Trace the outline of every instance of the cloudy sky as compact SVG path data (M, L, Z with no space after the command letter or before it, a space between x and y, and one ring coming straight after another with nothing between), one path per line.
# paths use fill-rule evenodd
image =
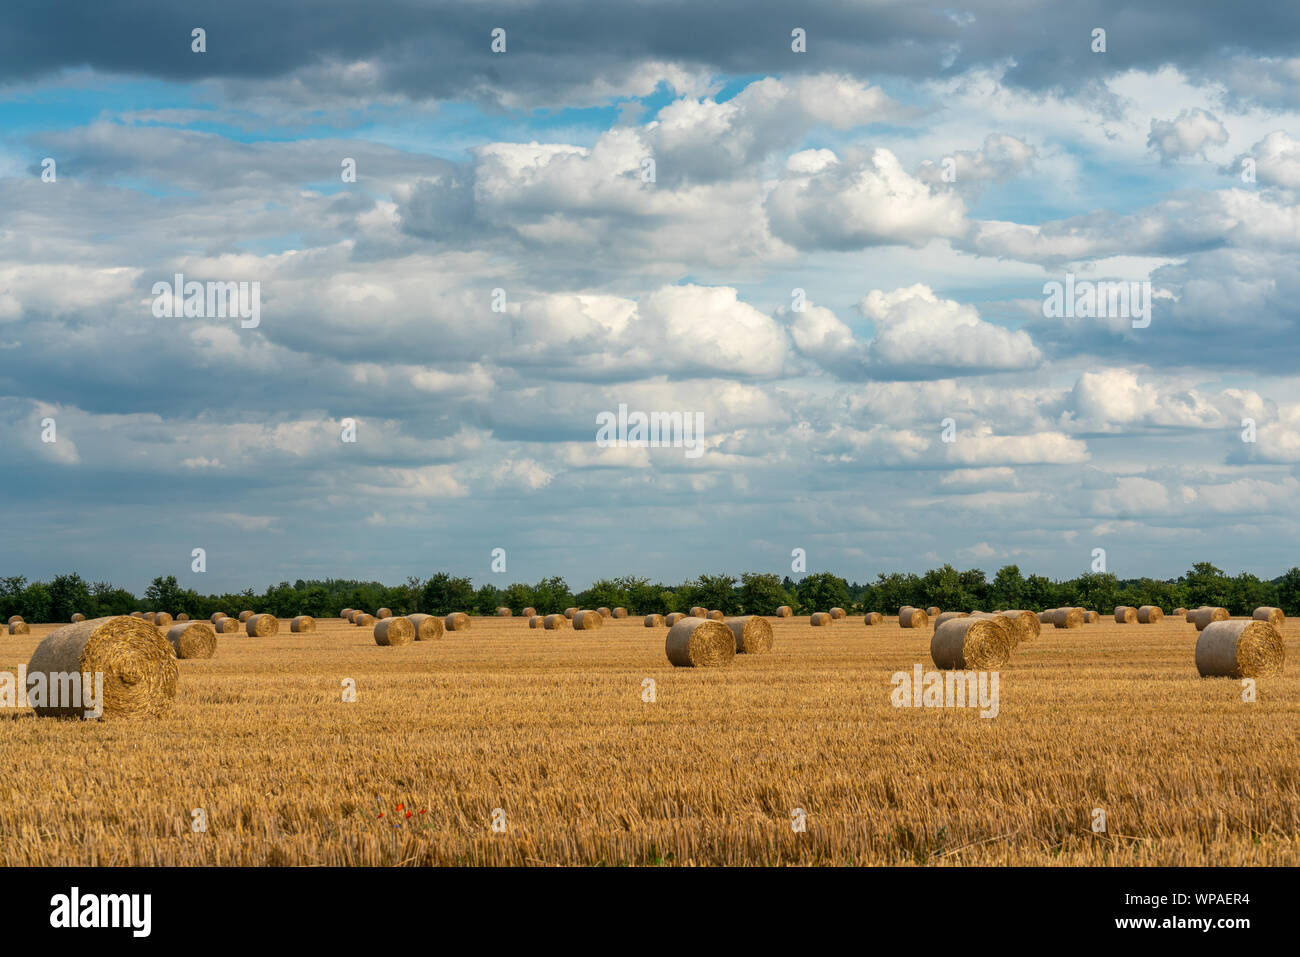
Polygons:
M824 3L398 2L228 0L201 14L164 0L97 6L54 0L15 7L0 35L0 303L1 573L43 577L69 570L137 589L160 573L205 591L327 575L398 580L442 569L501 584L559 573L576 586L619 572L677 581L703 572L790 571L791 549L851 580L942 564L1071 576L1089 570L1097 547L1118 576L1176 575L1198 559L1271 577L1297 562L1300 361L1300 6L1178 1L1135 11L1125 2ZM153 286L179 273L189 281L259 283L261 320L155 317ZM707 449L599 447L595 418L617 408L702 414ZM1045 283L1149 282L1151 317L1044 317ZM207 573L189 570L196 547L207 549ZM507 549L506 573L489 569L495 547Z

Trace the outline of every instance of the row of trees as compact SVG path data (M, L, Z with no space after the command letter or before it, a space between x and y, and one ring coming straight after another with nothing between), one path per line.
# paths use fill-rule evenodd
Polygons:
M174 576L155 578L140 597L105 582L87 583L77 574L59 575L47 583L15 577L0 578L0 622L17 613L29 622L68 621L75 611L95 617L151 610L187 613L196 618L248 609L287 617L298 614L333 617L346 605L371 611L387 606L396 614L465 612L490 615L504 605L517 614L530 605L542 614L561 612L568 607L626 607L631 614L668 613L698 605L730 614L772 614L779 605L789 605L800 615L839 606L855 613L881 611L891 614L904 604L956 610L1077 606L1108 612L1116 605L1157 605L1166 610L1215 604L1241 616L1262 605L1281 607L1288 615L1300 614L1300 567L1268 582L1246 572L1232 576L1203 561L1175 580L1150 579L1120 580L1113 575L1092 573L1063 581L1022 573L1016 564L1001 568L990 582L979 568L960 572L949 564L920 574L879 574L874 582L858 585L826 571L795 580L771 574L707 575L673 586L631 576L600 580L575 594L560 576L501 588L488 583L475 588L470 579L439 572L426 580L410 577L401 585L331 579L280 583L259 594L252 590L208 596L180 586Z

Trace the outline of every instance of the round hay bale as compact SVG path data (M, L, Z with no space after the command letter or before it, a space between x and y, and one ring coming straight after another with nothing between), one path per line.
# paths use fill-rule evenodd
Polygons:
M834 621L828 612L815 612L810 617L810 624L815 627L830 625Z
M1085 623L1089 624L1096 623L1101 619L1099 613L1093 610L1089 610L1085 612Z
M175 622L186 622L191 620L190 616L186 613L179 613L175 618Z
M377 620L374 616L363 612L355 612L351 620L354 626L367 628L373 626Z
M566 615L560 614L551 614L544 617L544 630L565 630L572 627L571 621Z
M254 617L255 611L247 610L239 612L238 619L241 623L246 623L249 618Z
M375 617L380 620L384 620L393 617L393 612L388 607L381 607L376 612Z
M1131 606L1120 605L1115 607L1114 612L1114 619L1116 623L1127 624L1137 623L1138 619L1137 609Z
M214 612L209 618L209 622L215 625L217 621L228 616L223 612Z
M571 606L565 610L564 615L567 619L572 620L573 616L580 610L575 606Z
M1202 631L1210 624L1214 622L1228 620L1230 616L1224 607L1201 606L1192 613L1192 621L1198 631Z
M1172 613L1173 616L1178 617L1186 617L1187 613L1187 608L1180 607L1175 609Z
M673 626L679 621L686 617L685 613L675 612L667 615L665 618L664 624L669 627Z
M102 713L104 717L161 715L169 709L175 694L179 672L173 648L152 624L129 616L117 616L90 620L58 628L45 638L35 650L28 665L28 675L43 673L48 687L51 674L75 672L103 676ZM82 716L85 710L80 708L43 707L35 710L39 716Z
M973 617L950 619L935 629L931 642L931 657L937 667L946 670L989 670L998 668L1009 659L1013 638L1009 620L1000 616L982 618Z
M30 634L30 626L25 622L20 619L9 623L8 628L9 635L25 635Z
M176 657L181 659L214 658L217 642L216 632L210 622L198 621L189 621L175 624L166 634L166 638L174 650Z
M776 617L785 618L789 618L793 616L793 612L791 607L787 605L782 605L777 608L775 613Z
M725 622L726 615L721 610L710 610L706 617L711 620L722 622Z
M864 624L868 626L875 626L883 623L884 617L880 612L869 612L864 617Z
M165 628L170 626L173 622L173 618L169 613L163 612L157 612L153 618L153 624L160 628Z
M937 606L931 606L926 609L927 616L932 619L938 617L941 613L941 609Z
M470 617L464 613L457 612L449 614L444 618L445 631L464 631L469 629L471 624Z
M534 629L543 627L544 619L542 616L533 615L529 617L529 625L530 629Z
M833 607L829 609L829 613L834 620L839 620L847 617L846 611L840 607Z
M1184 618L1187 623L1193 623L1196 609L1190 609L1185 612Z
M504 606L496 608L496 616L506 618L513 617L513 613L511 609Z
M350 620L351 615L357 610L350 607L346 607L340 611L339 618L346 620Z
M279 621L274 615L266 614L255 614L245 621L245 629L248 637L267 637L277 635L279 628Z
M1157 606L1144 605L1137 609L1137 619L1139 624L1153 624L1161 622L1164 616L1162 609Z
M598 611L584 610L576 613L572 620L572 625L575 630L595 630L601 628L606 617Z
M762 616L742 616L725 619L725 623L734 636L736 654L764 654L771 651L773 640L773 631L770 623Z
M915 608L911 606L904 606L900 608L899 617L900 627L907 628L922 628L927 627L929 622L927 613L923 610Z
M935 618L935 626L936 628L944 622L955 619L969 617L970 613L966 612L952 611L942 613Z
M1279 630L1284 626L1286 618L1285 614L1280 608L1263 606L1255 609L1252 614L1252 619L1259 621L1267 621L1275 628Z
M689 609L688 616L689 617L707 618L709 610L700 606L693 606Z
M665 616L660 614L647 614L644 620L644 626L648 628L655 627L663 627L666 623Z
M618 619L628 617L628 612L626 608L619 605L612 610L612 617Z
M240 625L237 619L223 616L210 623L216 634L232 634L237 633L241 630Z
M998 613L998 617L1006 619L1011 623L1014 641L1013 647L1038 637L1041 633L1041 623L1034 612L1026 610L1006 610Z
M413 642L415 638L415 627L408 617L388 617L377 621L374 627L374 639L376 644L382 646L400 646L407 645Z
M612 614L611 609L605 606L598 607L596 610L599 615L604 618L610 618Z
M9 617L7 624L10 625L14 624L15 622L19 622L23 621L23 616L15 614Z
M1041 624L1052 624L1052 616L1055 610L1056 609L1046 609L1038 613L1038 617Z
M315 633L317 629L316 621L313 616L304 615L294 616L290 623L290 627L291 633Z
M416 613L406 616L415 629L414 640L418 642L429 640L437 640L442 638L444 633L444 622L441 617L420 613Z
M691 616L679 621L668 630L665 647L668 660L676 667L706 667L722 665L731 661L736 653L736 639L731 629L725 624L709 619Z
M1198 637L1195 650L1195 660L1198 673L1203 677L1215 676L1236 678L1263 677L1281 674L1284 666L1285 649L1280 632L1268 620L1216 620L1208 623Z
M86 620L86 616L81 613L74 613L71 617L71 623L77 623L82 622Z
M130 613L130 617L140 619L144 619L144 613L139 611L135 611Z
M1052 624L1059 629L1070 629L1083 627L1084 619L1083 609L1075 607L1059 608L1054 611L1052 617Z

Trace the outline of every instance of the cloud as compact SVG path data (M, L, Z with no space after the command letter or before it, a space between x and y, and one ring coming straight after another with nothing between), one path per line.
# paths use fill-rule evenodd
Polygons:
M1205 159L1205 150L1210 146L1222 146L1228 142L1229 136L1222 123L1212 113L1200 108L1182 111L1174 120L1166 121L1152 118L1147 144L1160 155L1162 163L1166 165L1182 158L1199 156Z

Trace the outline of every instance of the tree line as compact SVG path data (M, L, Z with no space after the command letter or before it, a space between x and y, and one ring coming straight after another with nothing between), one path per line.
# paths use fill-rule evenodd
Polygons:
M1109 573L1089 573L1066 581L1035 575L1024 576L1017 565L1005 565L990 580L981 569L959 571L949 564L922 573L883 573L867 584L852 583L830 572L807 574L797 580L768 573L701 575L694 580L671 585L633 576L597 580L588 588L574 593L562 577L545 578L535 584L473 585L471 579L440 572L427 579L410 577L401 585L340 579L284 581L265 590L205 595L180 585L175 576L155 577L140 597L106 582L87 583L75 572L41 582L18 576L0 578L0 622L17 613L30 623L67 621L77 611L91 618L154 610L205 618L218 611L233 615L245 609L288 617L300 614L331 618L346 606L371 611L386 606L399 615L421 612L442 615L455 611L492 616L502 606L518 614L527 606L542 614L563 612L566 608L626 607L630 614L668 613L701 606L729 614L773 614L780 605L788 605L800 616L838 606L858 615L872 610L894 615L902 604L958 610L1079 606L1108 613L1117 605L1156 605L1168 611L1176 607L1223 606L1233 615L1248 615L1256 606L1279 606L1288 615L1300 614L1300 567L1267 581L1245 572L1231 576L1208 562L1197 562L1178 579L1120 579Z

